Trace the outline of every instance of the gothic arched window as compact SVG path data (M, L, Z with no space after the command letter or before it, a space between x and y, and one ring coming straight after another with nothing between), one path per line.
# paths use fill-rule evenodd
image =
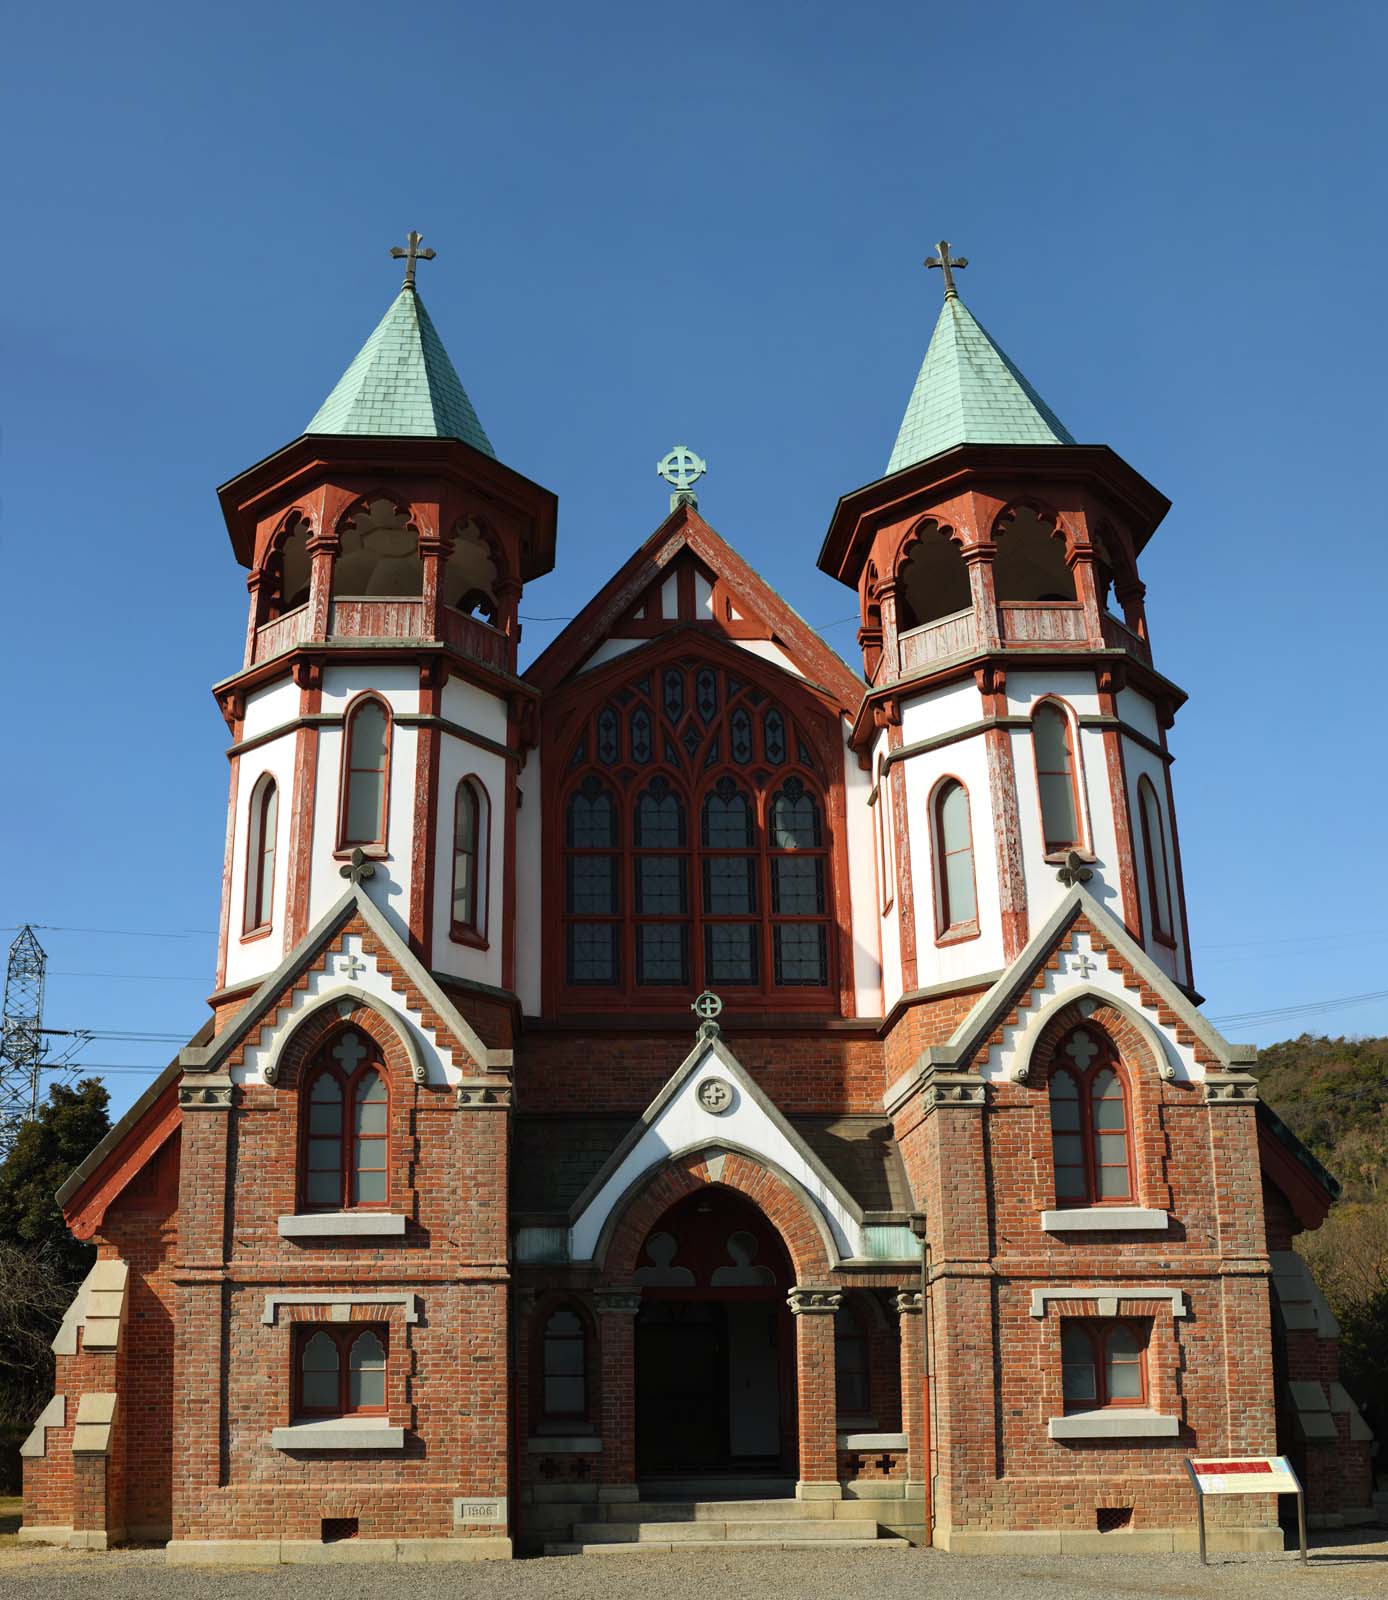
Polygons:
M263 774L252 791L249 813L243 922L243 932L247 934L270 928L272 916L278 819L278 787L270 774Z
M1046 701L1037 707L1032 719L1033 741L1045 851L1049 854L1080 847L1082 841L1075 759L1069 718L1054 702Z
M387 830L390 715L386 704L371 694L357 699L345 718L339 847L359 846L385 847Z
M1050 1082L1050 1112L1056 1201L1060 1207L1131 1201L1133 1195L1130 1118L1124 1080L1111 1044L1096 1030L1081 1027L1072 1031L1058 1046Z
M334 1326L304 1324L297 1329L296 1388L295 1413L306 1418L385 1414L387 1408L386 1375L388 1329L383 1324Z
M933 858L936 894L936 929L938 938L965 936L978 932L974 858L968 792L956 778L943 781L936 790L931 812Z
M553 1312L545 1323L542 1337L541 1370L542 1384L541 1407L544 1418L570 1420L587 1417L588 1411L587 1378L587 1343L584 1323L573 1309L562 1308Z
M1161 809L1152 782L1144 775L1138 785L1139 812L1146 869L1150 920L1153 938L1170 944L1173 934L1170 878Z
M322 1052L305 1077L301 1106L303 1137L301 1204L305 1210L383 1209L389 1205L389 1098L379 1050L369 1037L354 1029L346 1029Z
M760 687L720 667L673 665L656 668L616 690L586 718L570 752L566 785L563 865L564 983L572 988L609 989L649 1003L706 987L746 987L769 997L830 989L831 890L824 773L801 724Z
M1146 1400L1145 1352L1147 1343L1146 1330L1142 1325L1110 1320L1093 1320L1063 1319L1061 1339L1063 1401L1066 1412L1086 1411L1112 1406L1142 1406Z
M485 942L487 927L487 871L489 844L489 804L485 789L477 779L469 777L459 782L455 795L451 922L453 936L467 942Z

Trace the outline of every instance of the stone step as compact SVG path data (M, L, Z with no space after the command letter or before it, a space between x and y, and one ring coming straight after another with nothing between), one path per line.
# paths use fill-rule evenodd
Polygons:
M616 1522L574 1523L571 1542L583 1544L646 1543L679 1544L769 1539L778 1542L802 1542L810 1540L838 1543L868 1537L864 1528L870 1526L875 1539L876 1523L865 1519L819 1520L777 1519Z
M804 1501L788 1498L776 1499L666 1500L610 1503L606 1508L607 1522L646 1523L764 1520L832 1521L845 1515L870 1519L874 1516L872 1503L825 1500ZM848 1504L856 1508L850 1512L843 1510Z
M850 1551L910 1549L909 1541L898 1537L837 1539L811 1538L787 1540L774 1537L729 1539L683 1539L677 1542L578 1543L545 1543L545 1556L613 1556L669 1554L698 1550L758 1549L771 1550L833 1549Z
M743 1476L675 1477L641 1480L637 1487L643 1499L653 1502L692 1500L765 1499L794 1498L796 1486L794 1478L750 1474Z

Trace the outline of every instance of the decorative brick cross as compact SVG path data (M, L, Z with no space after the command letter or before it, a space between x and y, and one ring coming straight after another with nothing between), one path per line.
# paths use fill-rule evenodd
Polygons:
M1099 970L1098 966L1091 958L1088 953L1083 953L1078 957L1077 966L1081 976L1087 979L1095 972Z

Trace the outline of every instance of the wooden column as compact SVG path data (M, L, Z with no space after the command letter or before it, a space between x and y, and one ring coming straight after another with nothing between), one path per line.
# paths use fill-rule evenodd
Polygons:
M799 1477L797 1499L837 1499L841 1497L837 1458L837 1407L834 1318L842 1300L842 1290L798 1285L787 1296L796 1331L798 1444L799 1448Z

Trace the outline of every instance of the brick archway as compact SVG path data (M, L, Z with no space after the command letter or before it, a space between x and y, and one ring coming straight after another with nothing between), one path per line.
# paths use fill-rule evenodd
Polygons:
M740 1152L694 1152L673 1158L643 1175L614 1208L594 1251L606 1284L629 1284L646 1239L656 1222L677 1202L711 1185L723 1186L750 1201L765 1216L784 1244L799 1284L828 1283L837 1257L827 1225L802 1190L786 1176Z
M1158 1080L1171 1079L1173 1072L1151 1026L1133 1010L1115 998L1094 991L1070 996L1041 1015L1038 1027L1013 1070L1017 1081L1044 1088L1048 1081L1057 1043L1073 1028L1088 1025L1105 1033L1113 1042L1130 1075Z
M350 995L336 994L302 1017L276 1053L265 1072L266 1080L276 1089L296 1091L306 1067L329 1036L340 1028L353 1027L370 1037L379 1046L393 1086L400 1088L425 1081L421 1058L400 1023L372 999L355 990Z

